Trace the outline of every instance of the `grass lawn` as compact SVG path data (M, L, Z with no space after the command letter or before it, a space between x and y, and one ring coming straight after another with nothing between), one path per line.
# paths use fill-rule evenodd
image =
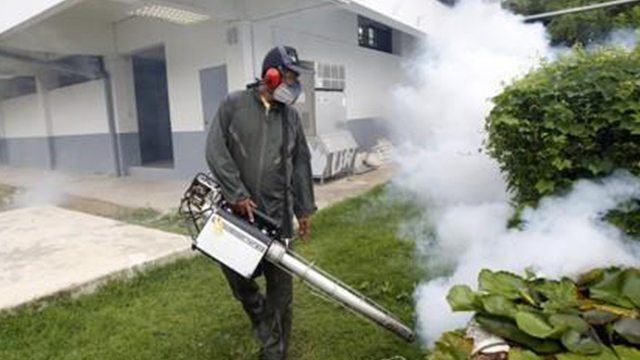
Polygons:
M231 360L256 359L258 346L251 336L248 321L239 304L232 298L226 282L216 264L201 256L145 271L133 279L109 282L95 293L78 297L60 296L43 303L30 305L9 313L0 314L0 360L74 359L155 360L164 359L227 359ZM307 243L297 245L297 251L325 270L358 289L395 313L404 321L412 324L414 310L411 296L416 282L421 276L415 266L412 243L398 239L395 234L399 220L414 210L406 204L383 202L383 190L379 188L365 196L346 201L319 213L315 218L313 235ZM425 354L418 344L408 345L390 333L317 296L297 280L294 292L294 327L291 343L291 360L380 360L399 355L409 359L425 359ZM124 220L169 230L180 231L174 216L157 217L150 211L138 211L122 216Z

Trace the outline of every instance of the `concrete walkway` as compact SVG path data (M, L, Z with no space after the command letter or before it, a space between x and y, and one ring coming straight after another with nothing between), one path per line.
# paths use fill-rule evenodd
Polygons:
M0 166L0 183L29 190L22 200L26 205L43 204L57 204L64 201L65 195L100 200L121 206L137 208L151 208L161 211L168 211L178 207L182 195L189 183L185 182L153 180L131 177L116 177L103 175L83 174L70 174L52 171L16 168ZM360 195L375 186L389 180L392 174L392 169L389 165L370 172L340 179L315 186L317 204L320 209L349 197Z
M57 172L0 167L0 184L28 189L17 197L20 209L0 212L0 312L26 303L62 292L74 292L84 289L90 289L104 281L130 272L134 269L165 262L174 258L194 254L190 250L190 240L183 236L127 224L94 215L62 209L53 205L63 204L68 196L91 199L126 207L149 207L162 211L168 211L177 207L187 182L160 181L126 177L120 178L92 175L63 174ZM316 186L317 205L322 208L349 197L356 196L389 179L393 173L389 166L364 174L350 177Z
M0 309L6 309L57 293L85 289L116 276L125 274L139 267L168 261L174 258L191 254L190 243L186 237L143 227L124 224L113 220L50 206L25 208L0 213Z

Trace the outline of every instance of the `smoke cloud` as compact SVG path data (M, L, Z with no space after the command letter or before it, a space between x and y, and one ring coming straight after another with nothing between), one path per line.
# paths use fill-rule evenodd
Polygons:
M465 325L469 315L452 314L445 299L449 289L454 284L476 285L476 279L480 269L507 270L519 273L530 267L541 275L553 278L575 275L591 268L610 265L639 265L640 249L631 243L615 228L601 221L602 215L622 201L640 196L640 182L627 173L621 173L600 182L579 182L568 196L560 198L549 198L542 201L539 209L527 209L522 216L526 223L522 231L508 229L507 222L513 214L505 184L496 162L481 151L486 135L484 131L485 119L492 107L490 99L501 91L504 84L534 68L541 58L554 58L559 50L549 48L544 28L537 24L524 24L521 18L501 9L499 4L475 0L464 0L453 8L440 7L425 24L428 36L423 55L410 67L416 81L414 85L398 89L395 94L395 118L402 119L395 135L403 140L396 153L399 170L392 184L397 191L410 194L425 210L424 219L402 226L403 231L411 231L432 278L419 285L415 295L420 335L425 343L431 345L442 333Z
M55 206L64 203L67 197L64 192L65 184L69 181L63 173L56 173L54 174L50 174L45 178L37 182L28 184L25 188L18 191L11 199L11 206L19 208L40 206L47 205L53 205Z
M620 29L615 31L608 36L605 41L605 45L611 45L621 47L627 49L632 49L636 47L638 42L638 34L637 30L631 29Z
M452 315L446 302L445 297L450 287L457 284L465 284L475 287L478 273L484 268L522 273L528 268L535 271L538 275L553 278L578 275L593 268L613 265L640 266L640 244L626 239L619 229L601 220L603 215L620 203L640 196L640 180L625 173L620 173L600 183L585 181L577 183L573 191L566 197L544 199L537 210L527 209L522 216L525 224L523 231L506 229L506 224L511 213L507 203L459 206L449 209L437 227L437 244L430 248L434 255L439 254L454 263L455 269L452 274L420 285L416 292L419 327L424 340L428 343L435 341L442 332L464 326L469 319L469 315Z

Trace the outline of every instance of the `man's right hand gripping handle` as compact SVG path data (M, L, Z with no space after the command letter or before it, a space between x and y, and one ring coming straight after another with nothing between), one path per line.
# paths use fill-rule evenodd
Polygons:
M253 212L257 205L249 198L245 198L229 205L233 211L233 212L241 216L247 220L252 223L254 222L254 217Z

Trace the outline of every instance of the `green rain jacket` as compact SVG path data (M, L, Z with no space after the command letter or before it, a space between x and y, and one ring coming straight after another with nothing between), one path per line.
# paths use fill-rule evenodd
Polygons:
M285 187L288 187L290 209L289 213L299 218L308 216L316 212L311 167L311 155L297 110L289 106L279 105L268 110L262 102L257 89L251 88L246 90L231 93L223 100L213 121L210 125L206 142L206 158L210 169L214 176L220 183L225 200L232 203L248 197L252 199L263 212L282 223L286 232L285 236L291 236L291 218L285 220L283 215ZM288 139L286 166L286 176L283 176L281 163L282 141L282 122L285 117L288 125Z

